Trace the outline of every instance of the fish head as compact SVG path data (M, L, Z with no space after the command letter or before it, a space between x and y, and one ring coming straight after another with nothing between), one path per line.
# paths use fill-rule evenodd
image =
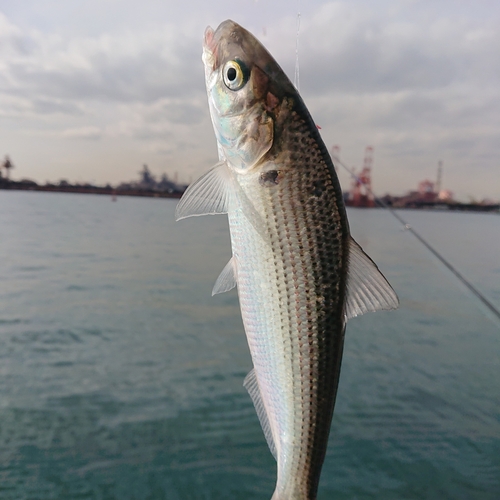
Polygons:
M239 173L249 172L266 154L272 147L275 133L274 126L274 116L286 91L296 91L272 56L253 35L233 21L227 20L214 31L211 27L206 28L203 49L203 58L207 91L211 117L218 143L220 157L233 169Z

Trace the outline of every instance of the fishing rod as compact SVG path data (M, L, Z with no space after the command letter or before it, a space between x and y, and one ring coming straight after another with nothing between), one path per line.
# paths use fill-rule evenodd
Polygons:
M500 321L500 310L491 302L475 287L443 256L422 236L395 211L395 210L380 199L376 197L370 187L365 184L362 179L358 176L348 167L342 162L338 156L331 154L335 164L339 164L349 173L351 177L364 186L366 190L370 193L379 205L389 211L404 227L404 229L410 232L448 269L461 281L474 296L479 299L496 318ZM300 10L300 0L299 0L298 5L296 32L295 61L295 66L294 85L299 92L300 88L299 50L300 22L301 17Z
M356 181L363 185L368 192L373 196L377 204L389 211L404 227L404 229L410 232L447 268L483 303L498 320L500 320L500 310L491 302L473 285L442 255L421 235L409 224L390 206L375 196L370 187L366 185L360 177L356 175L354 171L345 165L336 155L331 155L335 165L336 164L342 166Z

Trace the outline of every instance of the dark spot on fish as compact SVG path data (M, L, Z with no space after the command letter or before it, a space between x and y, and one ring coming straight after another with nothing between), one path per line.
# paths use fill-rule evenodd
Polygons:
M260 174L259 181L260 185L263 186L268 187L273 186L279 184L280 178L279 180L280 171L276 170L271 170L269 171L263 172Z
M326 186L322 180L318 180L313 182L313 195L317 197L320 197L324 191Z
M279 103L279 100L275 95L270 92L268 92L266 98L266 108L269 112L270 111L274 110Z

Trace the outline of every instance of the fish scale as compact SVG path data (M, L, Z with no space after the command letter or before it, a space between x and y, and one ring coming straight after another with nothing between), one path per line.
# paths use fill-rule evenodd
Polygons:
M366 312L397 307L397 296L376 266L351 237L340 187L332 162L316 127L297 91L265 48L248 32L232 21L225 21L215 32L207 27L203 55L210 112L218 144L220 162L186 190L176 210L177 219L198 215L228 213L233 257L215 282L213 293L221 293L237 286L243 322L254 367L243 382L251 396L270 449L277 461L277 480L273 500L315 500L330 429L340 372L346 320Z

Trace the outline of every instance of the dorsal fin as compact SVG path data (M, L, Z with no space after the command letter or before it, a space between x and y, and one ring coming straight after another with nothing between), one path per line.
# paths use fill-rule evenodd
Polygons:
M212 291L212 296L217 294L222 293L229 291L235 287L237 283L236 282L235 257L234 259L234 255L228 262L220 274L216 281Z
M346 320L361 315L365 313L379 310L396 309L399 304L397 296L391 286L375 264L356 242L352 237L350 237L349 248L349 257L346 300L344 312Z
M252 369L245 378L243 384L251 397L254 405L262 428L268 445L271 452L275 459L277 460L277 455L275 443L273 438L272 431L269 420L262 398L254 369Z
M219 214L225 214L228 210L231 191L229 184L231 183L230 172L225 162L222 161L218 163L188 187L183 195L176 208L175 217L178 220L193 216L197 216Z

